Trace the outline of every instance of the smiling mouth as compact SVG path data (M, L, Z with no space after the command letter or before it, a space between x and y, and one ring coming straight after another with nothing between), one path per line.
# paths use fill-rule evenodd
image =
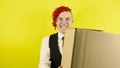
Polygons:
M60 25L60 28L68 28L68 25Z

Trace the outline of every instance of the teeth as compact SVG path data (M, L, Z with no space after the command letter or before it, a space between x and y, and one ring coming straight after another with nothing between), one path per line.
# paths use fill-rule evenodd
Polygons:
M67 28L69 26L64 26L63 24L62 28Z
M61 28L67 28L65 26Z

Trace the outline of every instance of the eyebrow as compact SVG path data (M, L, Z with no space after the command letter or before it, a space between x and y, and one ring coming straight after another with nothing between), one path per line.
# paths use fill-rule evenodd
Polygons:
M58 19L64 19L62 17L58 17Z
M59 17L57 18L61 18L63 17Z
M59 17L57 18L61 18L63 17Z
M63 17L59 17L57 18L61 18ZM67 17L65 18L69 18L71 17Z
M67 17L65 18L69 18L71 17Z

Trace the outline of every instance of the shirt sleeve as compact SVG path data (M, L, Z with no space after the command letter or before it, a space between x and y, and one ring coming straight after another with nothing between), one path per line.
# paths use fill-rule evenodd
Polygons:
M51 64L51 61L49 60L50 58L50 54L49 41L49 36L48 36L44 38L43 37L42 44L40 51L40 59L39 68L50 68Z

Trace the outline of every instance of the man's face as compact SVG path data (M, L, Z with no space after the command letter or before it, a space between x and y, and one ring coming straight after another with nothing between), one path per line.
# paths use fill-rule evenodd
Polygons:
M57 22L56 20L57 27L60 32L64 34L65 32L65 30L70 29L72 27L73 19L71 12L67 11L63 11L65 12L60 13L58 17L57 18Z

